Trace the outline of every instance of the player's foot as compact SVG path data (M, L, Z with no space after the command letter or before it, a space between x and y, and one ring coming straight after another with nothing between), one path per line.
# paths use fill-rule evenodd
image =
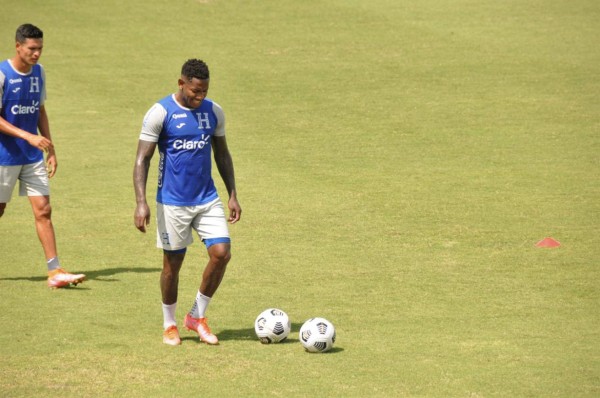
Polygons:
M67 272L61 268L48 272L48 286L52 288L59 288L66 287L72 284L77 285L85 280L85 274L72 274Z
M188 312L185 317L185 327L189 330L194 331L198 334L200 339L207 344L214 345L218 344L218 340L217 336L212 333L206 322L208 318L195 318L191 317Z
M178 329L176 325L170 325L163 333L163 343L174 346L179 345L181 344L181 340L179 334Z

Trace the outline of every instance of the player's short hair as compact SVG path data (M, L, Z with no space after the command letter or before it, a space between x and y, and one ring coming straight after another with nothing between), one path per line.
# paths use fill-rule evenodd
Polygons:
M203 80L209 79L210 76L208 67L204 61L196 59L188 59L184 64L181 71L181 75L186 77L189 79L195 78Z
M43 31L37 27L31 24L23 24L17 28L15 37L16 41L20 43L24 43L28 39L43 39Z

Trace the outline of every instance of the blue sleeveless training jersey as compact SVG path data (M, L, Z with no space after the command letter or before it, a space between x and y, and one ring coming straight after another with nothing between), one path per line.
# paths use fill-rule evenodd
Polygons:
M205 98L199 108L191 109L183 107L177 103L173 95L169 95L158 102L148 113L145 118L141 139L146 139L149 131L158 131L158 126L147 125L153 123L161 123L156 117L149 117L153 113L161 113L162 124L158 138L158 146L160 157L158 168L158 179L157 202L168 205L185 206L192 206L205 204L215 200L218 196L211 173L212 138L217 130L219 135L224 134L224 117L221 109L215 102Z
M39 107L45 102L44 73L42 65L33 65L32 70L27 74L22 74L14 69L7 59L0 64L0 85L1 103L0 116L13 125L34 134L38 134ZM0 165L21 165L35 163L44 159L42 151L28 144L25 140L0 133Z

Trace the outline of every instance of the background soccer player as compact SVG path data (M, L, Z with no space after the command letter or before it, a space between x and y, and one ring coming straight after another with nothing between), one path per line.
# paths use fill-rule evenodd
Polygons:
M211 173L211 147L214 152L215 163L228 191L229 222L234 223L240 219L241 209L237 199L232 158L228 149L225 136L225 118L221 107L206 97L209 86L209 69L202 60L191 59L184 63L178 83L178 91L158 101L146 114L139 139L133 177L137 204L134 216L134 224L141 232L145 232L150 219L150 212L146 199L146 186L150 161L157 145L160 153L157 198L157 246L163 249L163 267L160 279L163 308L163 342L170 345L177 345L181 342L175 319L175 313L178 295L179 272L186 253L186 249L192 242L192 229L196 232L207 248L209 259L202 276L202 280L191 310L186 314L184 322L187 329L195 331L203 342L210 344L218 344L218 339L211 331L206 322L206 308L221 282L230 258L230 239L224 208L218 196Z
M30 24L23 24L16 30L16 53L13 58L0 63L0 148L0 218L9 202L18 179L20 182L20 195L29 197L35 219L36 230L46 256L48 273L48 286L57 288L80 283L86 278L84 274L69 274L61 268L58 260L55 235L51 217L51 210L48 178L54 176L57 166L56 157L51 137L48 119L44 104L46 98L44 69L38 63L43 47L43 32L38 28ZM47 152L47 168L44 164L43 150Z

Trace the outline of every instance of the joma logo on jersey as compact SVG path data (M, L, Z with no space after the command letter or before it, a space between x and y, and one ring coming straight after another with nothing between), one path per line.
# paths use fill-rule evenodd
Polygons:
M33 101L31 106L25 106L17 104L10 108L13 115L20 115L35 114L38 109L39 111L39 102L37 101Z
M189 141L185 139L181 140L182 139L175 140L173 143L173 148L176 150L187 150L202 149L210 140L210 135L203 135L201 140L193 141Z

